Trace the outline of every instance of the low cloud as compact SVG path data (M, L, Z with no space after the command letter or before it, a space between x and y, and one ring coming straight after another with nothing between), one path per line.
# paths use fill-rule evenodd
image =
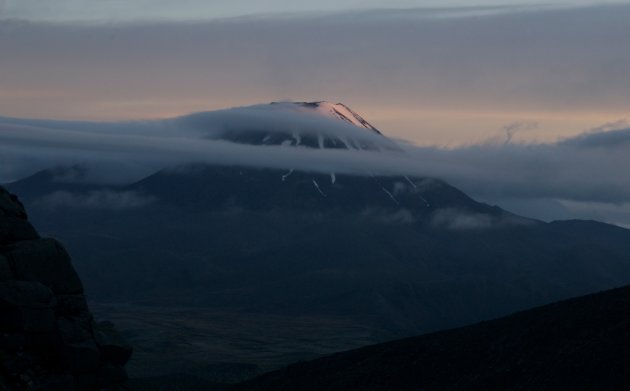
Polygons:
M630 147L630 125L626 120L623 120L604 125L576 137L564 141L559 145L589 149L626 149Z
M534 224L534 221L516 216L506 215L495 215L476 213L449 208L446 208L435 211L432 218L431 223L434 227L445 228L451 230L483 230L495 228L501 228L511 226L521 226Z
M374 221L387 224L412 224L416 222L416 220L412 213L409 210L402 208L395 211L383 209L370 208L365 210L360 215L367 220Z
M525 131L535 129L539 126L537 122L529 121L517 121L506 125L501 128L502 138L495 140L500 143L508 144L512 142L516 134Z
M201 113L173 119L135 122L67 122L0 118L0 177L18 179L41 169L77 164L89 167L89 179L94 182L117 183L130 183L163 168L192 163L252 166L332 173L400 175L441 178L480 200L501 205L502 200L509 200L518 212L537 218L548 219L557 217L547 212L561 204L564 212L571 210L564 201L597 205L630 203L630 179L625 168L630 166L630 129L613 129L609 127L590 130L579 136L550 144L500 143L485 143L450 149L435 147L418 147L411 144L398 143L399 150L368 151L309 148L283 145L269 146L247 145L213 139L215 135L227 126L236 131L254 126L280 132L323 132L379 142L394 143L367 130L352 127L339 120L318 118L282 111L265 111L260 107ZM108 197L102 195L82 200L76 204L107 203ZM567 217L590 217L574 207L575 214L566 213ZM612 215L607 215L603 220L624 224ZM398 187L407 185L405 180Z
M122 210L133 209L143 207L155 202L155 197L144 195L134 191L96 190L95 191L81 192L58 191L48 194L36 199L33 203L34 206L53 210L62 209L112 210Z

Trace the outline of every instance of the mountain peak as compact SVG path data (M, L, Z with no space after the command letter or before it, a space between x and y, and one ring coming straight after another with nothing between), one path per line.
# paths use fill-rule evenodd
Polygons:
M325 101L305 102L295 102L287 101L209 112L197 113L176 119L179 125L199 130L204 138L226 141L240 144L289 146L319 149L336 149L382 151L401 151L394 141L389 139L362 117L343 103L333 103Z
M273 102L272 105L285 104L293 105L302 110L305 109L330 118L339 119L357 127L364 128L375 132L378 134L382 134L379 130L368 122L362 117L348 106L343 103L334 103L326 101L316 101L314 102Z

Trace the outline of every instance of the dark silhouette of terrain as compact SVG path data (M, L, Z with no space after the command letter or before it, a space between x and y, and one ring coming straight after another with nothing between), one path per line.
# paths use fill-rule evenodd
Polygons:
M231 388L232 391L343 391L428 390L432 391L485 390L593 390L602 391L625 390L630 387L630 286L564 301L522 312L506 317L469 326L362 348L292 365Z
M63 246L54 239L41 238L28 221L25 210L17 198L0 186L0 390L90 391L103 390L113 391L122 390L127 377L124 366L131 356L132 349L109 322L97 323L90 312L83 293L83 286Z

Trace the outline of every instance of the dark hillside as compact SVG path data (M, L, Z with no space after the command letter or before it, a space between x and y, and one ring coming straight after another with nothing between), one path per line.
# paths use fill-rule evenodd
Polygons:
M556 303L495 320L474 325L373 346L333 355L309 362L299 363L236 386L233 391L290 390L311 391L442 390L623 390L630 388L630 286Z

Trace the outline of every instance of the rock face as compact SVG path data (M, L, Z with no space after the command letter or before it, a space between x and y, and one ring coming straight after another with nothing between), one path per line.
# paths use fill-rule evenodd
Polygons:
M57 240L40 238L36 231L28 221L25 210L16 197L0 186L0 390L53 390L66 391L122 389L127 377L124 366L133 351L109 322L96 323L88 308L83 292L83 287L67 253Z

